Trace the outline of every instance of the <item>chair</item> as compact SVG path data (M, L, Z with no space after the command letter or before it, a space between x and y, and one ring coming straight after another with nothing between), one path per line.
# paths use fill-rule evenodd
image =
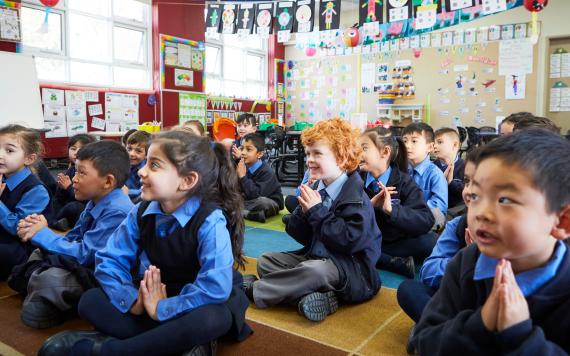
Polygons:
M459 148L460 146L459 152L460 157L461 155L462 157L463 153L467 152L467 148L465 147L464 146L465 141L467 138L467 130L463 127L459 127L458 125L457 129L459 136L460 141Z
M234 140L236 136L236 125L235 121L226 118L222 118L215 121L213 127L213 137L215 141L220 142L224 140L229 138Z
M472 127L468 127L466 128L467 134L467 147L466 151L468 151L475 147L476 147L480 144L479 129L480 128Z

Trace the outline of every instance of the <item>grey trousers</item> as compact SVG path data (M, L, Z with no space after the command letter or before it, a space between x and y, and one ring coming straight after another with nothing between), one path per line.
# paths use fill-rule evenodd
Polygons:
M260 308L265 308L282 303L292 304L298 302L299 299L308 294L317 291L321 292L337 290L340 282L339 270L330 259L310 259L304 256L291 253L267 253L259 257L257 263L257 269L260 279L253 284L253 294L255 305Z
M430 208L431 211L434 216L435 220L435 223L431 230L437 231L441 231L444 227L446 222L446 217L441 211L439 208Z
M247 218L247 214L251 211L264 211L266 217L270 217L278 214L280 210L279 206L276 202L269 198L265 197L260 197L250 200L245 200L244 205L243 216Z
M79 283L73 273L67 270L55 267L52 267L42 271L38 270L34 271L30 277L27 288L28 294L23 303L25 305L31 301L42 299L49 302L62 311L66 311L76 307L79 300L84 291L83 287ZM40 250L36 248L30 256L29 261L42 259L42 254Z

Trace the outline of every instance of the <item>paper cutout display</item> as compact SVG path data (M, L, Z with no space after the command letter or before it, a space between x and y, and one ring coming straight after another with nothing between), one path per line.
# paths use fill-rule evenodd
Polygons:
M289 41L291 36L291 31L293 27L293 21L295 10L295 3L291 1L287 1L283 2L277 2L276 19L276 29L278 36L278 42L283 43Z
M206 33L212 33L219 32L220 25L221 19L221 12L222 8L221 5L215 4L209 4L207 8L206 23Z
M388 6L387 10L388 18L388 22L392 22L406 20L411 17L412 7L412 0L388 0L387 4Z
M237 18L236 13L237 6L232 4L224 5L224 6L221 18L222 28L222 33L227 34L231 34L235 33L236 27L235 23Z
M464 9L475 6L475 0L446 0L446 8L447 12L459 10Z
M294 23L293 32L297 32L301 33L312 32L314 23L315 1L313 0L301 0L297 2L297 7L295 11L295 19Z
M273 7L273 3L260 3L262 4L257 4L256 11L255 21L256 25L256 32L257 34L266 36L272 33Z
M338 29L340 25L341 1L339 0L324 0L320 2L320 8L319 12L320 16L320 25L324 24L324 28L320 28L320 30L327 30Z
M359 5L359 18L360 24L375 22L383 23L383 2L380 0L360 0Z
M416 7L415 29L418 30L430 28L434 26L437 20L437 5L430 5L420 6Z
M253 21L255 11L254 4L240 4L239 13L238 11L237 30L238 34L242 35L251 34L253 31L254 19Z

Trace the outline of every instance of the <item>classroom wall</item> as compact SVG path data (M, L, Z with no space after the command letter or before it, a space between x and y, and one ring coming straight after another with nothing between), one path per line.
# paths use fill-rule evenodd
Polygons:
M568 24L568 16L570 13L570 1L566 0L551 0L548 5L538 16L541 26L541 34L536 49L535 63L537 80L536 97L536 114L548 116L548 103L546 99L547 91L550 89L547 87L549 59L549 38L556 38L570 35L570 27ZM444 31L449 31L460 29L493 25L497 25L526 22L531 22L531 14L523 6L518 8L494 15L484 17L469 23L465 23L445 29ZM307 58L302 51L296 49L293 43L289 43L285 49L285 58L294 60ZM345 28L346 27L358 22L358 15L356 11L342 11L341 22ZM557 122L562 128L565 133L570 127L570 122L565 121Z

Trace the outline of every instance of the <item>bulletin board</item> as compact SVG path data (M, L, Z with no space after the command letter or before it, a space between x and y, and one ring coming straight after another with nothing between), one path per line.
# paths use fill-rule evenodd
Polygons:
M552 55L556 49L561 48L570 53L570 37L551 39L550 41L548 52L549 53L548 57L550 65L546 66L548 73L544 73L548 77L545 93L546 98L545 103L545 115L556 123L557 126L561 127L563 135L570 129L570 111L553 111L556 110L561 110L559 106L557 109L551 109L552 98L551 97L551 90L557 82L561 82L570 87L570 75L569 77L567 68L561 68L560 75L552 75Z
M533 49L532 73L525 75L524 99L506 100L505 81L507 77L499 75L499 42L488 43L440 48L423 48L417 59L412 49L363 55L329 56L299 61L294 69L287 74L288 112L289 124L295 121L316 121L332 116L349 117L352 112L368 113L368 121L376 121L378 96L373 90L369 93L363 93L361 88L362 78L361 68L365 63L388 64L389 75L398 60L410 60L413 70L413 77L416 90L414 99L397 99L394 104L424 105L424 121L428 121L435 128L446 126L496 126L497 118L507 116L511 113L523 111L536 112L537 78L537 45ZM355 105L347 111L340 110L351 99ZM462 88L457 88L458 75L463 76ZM521 78L517 78L519 96L522 89ZM356 98L351 97L352 89L356 89ZM336 67L334 71L328 70L326 65ZM394 124L406 125L409 121ZM333 103L329 95L332 91ZM347 71L341 70L342 65Z

